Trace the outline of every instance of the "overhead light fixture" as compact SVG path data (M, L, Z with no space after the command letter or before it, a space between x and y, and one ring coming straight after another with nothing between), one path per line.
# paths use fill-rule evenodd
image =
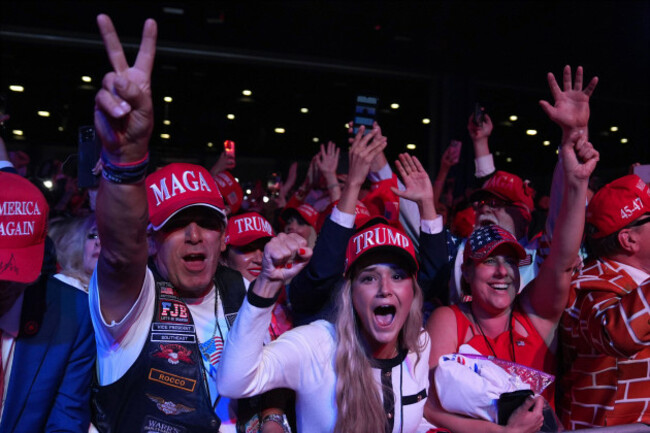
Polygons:
M263 196L263 199L262 199L264 203L268 203L269 202L269 198L267 196Z
M163 98L164 102L171 103L173 100L173 98L169 96L166 96Z
M11 91L16 92L22 92L24 91L24 87L20 85L10 85L9 88Z
M414 150L416 149L416 145L411 143L406 145L406 148L410 150Z
M252 193L251 189L246 189L246 194L250 195Z
M63 132L64 130L63 126L60 126L57 128L59 132Z
M313 137L312 140L314 143L318 143L320 141L318 137Z
M162 133L161 132L160 137L164 139L168 139L170 138L170 134L166 133Z
M308 108L304 107L302 107L301 109L300 107L300 112L304 114L308 113L309 112Z
M350 127L349 123L345 123L344 127L345 129L349 129Z
M559 154L559 149L556 149L556 154Z
M52 189L53 187L53 182L50 180L45 180L44 179L43 184L47 189Z
M537 130L532 129L528 129L527 131L526 129L526 134L532 136L537 135Z
M208 142L207 145L208 148L212 148L214 146L213 142Z
M16 129L12 131L13 134L17 136L23 136L24 134L25 133L21 130Z
M495 152L496 156L500 156L501 154L501 152L499 151L497 151Z
M399 109L399 107L400 107L398 103L393 103L389 106L393 109Z
M623 144L628 143L628 139L626 138L621 138L620 142Z
M250 96L252 95L252 91L247 89L246 89L242 91L242 94L245 96Z
M42 110L41 110L37 112L38 115L42 117L50 117L50 112Z
M611 128L610 126L610 131L613 132L614 132L618 131L618 127L616 126L612 126Z
M514 115L510 115L512 116L509 116L509 120L513 122L518 120L518 116Z
M550 145L550 141L549 140L545 140L544 142L543 140L543 144L544 146L548 146Z
M177 15L182 15L184 14L184 10L182 8L168 7L163 7L163 12L168 14Z
M170 125L171 123L171 121L167 119L165 119L164 121L163 119L163 124L166 125Z
M507 157L506 160L506 162L510 163L512 162L512 158L511 157Z
M422 121L423 124L430 124L430 119L428 118L423 118Z
M227 119L232 120L236 119L235 118L235 115L233 114L227 114Z
M275 133L282 134L284 134L286 132L284 128L279 127L274 129Z
M90 83L92 80L93 79L89 76L82 76L81 79L83 82Z

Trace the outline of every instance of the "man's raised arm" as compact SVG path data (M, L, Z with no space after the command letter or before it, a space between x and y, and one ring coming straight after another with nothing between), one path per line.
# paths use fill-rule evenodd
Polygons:
M157 30L156 22L150 19L145 22L140 48L134 65L129 67L113 24L107 15L98 15L97 21L113 70L104 76L102 87L96 95L94 116L96 131L102 143L103 174L97 199L97 225L102 244L97 271L98 284L103 316L108 323L121 320L129 310L139 295L146 271L147 249L146 229L148 221L147 200L144 180L148 158L148 145L153 127L153 113L151 91L151 73L154 61Z

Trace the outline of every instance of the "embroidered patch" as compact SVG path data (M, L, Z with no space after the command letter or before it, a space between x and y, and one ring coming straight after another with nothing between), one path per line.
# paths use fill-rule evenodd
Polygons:
M518 265L519 267L526 266L530 265L532 262L532 256L531 254L527 254L525 258L521 260L520 260Z
M160 397L152 395L147 392L147 397L153 402L155 403L157 408L161 411L167 415L176 415L185 413L189 413L195 411L195 408L190 407L182 404L177 404L171 401L167 401Z
M151 342L168 343L178 343L182 344L195 343L196 339L195 335L183 334L170 334L156 333L152 333L150 340Z
M192 351L178 344L160 344L158 349L157 349L150 355L155 358L160 358L167 359L168 363L173 365L177 365L181 362L185 364L193 365L195 363L191 358Z
M152 368L150 370L148 379L162 384L189 392L193 392L195 388L196 384L196 380L180 376L156 369Z
M237 316L237 312L233 313L225 314L225 317L229 327L232 327L234 323Z
M189 316L187 308L183 303L179 301L167 300L161 300L159 304L159 321L164 322L189 323Z
M169 286L168 283L157 283L159 288L160 292L161 295L172 296L178 296L173 288L174 287Z
M152 332L164 332L183 333L187 333L194 334L195 330L194 325L187 325L167 323L153 322L152 325Z
M150 416L146 416L143 424L142 431L145 433L184 433L187 431L184 427L175 425L158 419Z
M216 335L207 341L198 345L200 349L204 360L208 361L211 365L216 366L219 362L223 348L223 341L221 337Z

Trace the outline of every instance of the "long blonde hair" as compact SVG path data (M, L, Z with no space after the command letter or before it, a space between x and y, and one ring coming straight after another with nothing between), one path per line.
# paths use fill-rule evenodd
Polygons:
M337 312L335 322L337 338L337 346L335 360L335 370L337 378L336 389L336 401L338 412L334 432L339 433L375 433L384 431L387 420L378 388L372 385L377 381L373 376L367 344L361 334L360 324L352 302L352 279L346 279L340 291L337 301ZM422 312L423 296L414 276L412 277L414 296L408 317L399 334L398 349L417 352L417 363L424 348L420 340L422 329Z

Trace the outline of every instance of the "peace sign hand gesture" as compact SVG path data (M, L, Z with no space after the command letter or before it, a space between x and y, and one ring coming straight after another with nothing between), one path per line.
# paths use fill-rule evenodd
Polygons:
M141 160L148 152L148 144L153 128L153 107L151 93L151 74L154 62L157 34L157 26L155 20L149 19L145 22L140 46L134 66L129 67L116 31L110 18L102 14L97 17L97 22L110 61L114 70L103 77L102 89L96 94L94 118L96 130L100 138L107 156L112 162L125 163Z

